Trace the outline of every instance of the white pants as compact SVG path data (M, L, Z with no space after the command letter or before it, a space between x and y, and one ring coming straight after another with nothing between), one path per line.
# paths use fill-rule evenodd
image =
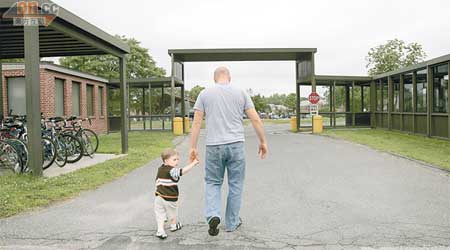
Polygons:
M178 216L178 202L173 202L164 200L164 199L159 196L157 196L156 195L154 204L155 216L157 222L158 228L158 232L164 232L164 222L167 218L170 223L175 219L175 222Z

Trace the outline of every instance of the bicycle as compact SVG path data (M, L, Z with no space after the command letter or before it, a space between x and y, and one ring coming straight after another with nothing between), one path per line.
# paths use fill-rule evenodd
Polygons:
M97 151L99 144L99 142L97 134L93 131L89 129L83 128L82 125L83 121L89 121L89 124L92 125L91 119L89 118L82 119L75 116L72 116L66 120L71 122L71 126L70 127L66 127L66 132L75 136L80 139L83 145L84 151L84 155L92 158L93 154Z

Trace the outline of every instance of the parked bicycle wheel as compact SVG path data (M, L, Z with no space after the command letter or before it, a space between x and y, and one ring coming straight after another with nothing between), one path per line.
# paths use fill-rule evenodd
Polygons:
M42 142L43 163L43 168L44 170L48 168L52 165L56 158L56 147L54 143L51 139L44 137L41 142Z
M23 165L21 161L21 158L14 147L6 142L2 141L0 141L0 168L10 170L16 173L21 173L23 169Z
M99 144L99 142L97 134L93 131L89 129L83 129L78 132L78 134L79 134L84 146L84 155L87 156L91 156L97 151Z
M64 143L66 147L67 153L67 162L70 163L74 163L80 160L83 155L84 151L83 150L83 145L81 141L76 137L70 134L61 134L61 139Z
M24 171L28 166L28 148L26 144L22 141L17 139L8 139L6 142L14 147L19 155L21 159L22 165L22 171Z
M68 155L65 143L59 138L55 141L54 140L56 147L56 157L55 162L59 167L63 167L66 165L67 161Z

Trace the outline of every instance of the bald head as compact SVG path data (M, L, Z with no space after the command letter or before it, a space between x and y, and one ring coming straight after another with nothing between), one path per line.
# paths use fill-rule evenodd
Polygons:
M229 70L225 67L222 66L217 68L214 73L214 81L217 83L229 83L231 80L231 76Z

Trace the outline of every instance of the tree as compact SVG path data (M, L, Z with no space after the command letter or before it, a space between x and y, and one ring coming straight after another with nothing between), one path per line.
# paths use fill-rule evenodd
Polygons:
M255 108L258 112L265 112L267 108L267 103L264 97L259 94L257 95L251 96L251 98L254 104Z
M190 89L189 91L189 95L191 99L195 101L202 90L206 88L199 85L197 85Z
M156 63L149 53L147 49L140 46L140 42L133 38L127 38L123 36L115 36L130 46L130 54L127 54L127 78L131 79L153 77L162 77L166 73L164 69L156 66ZM119 79L119 62L117 58L111 55L98 55L96 56L84 56L62 57L59 61L61 65L72 69L97 75L109 79Z
M375 75L388 72L394 70L411 65L416 64L422 61L426 58L426 54L423 49L421 45L417 43L406 44L403 40L395 39L393 40L388 40L387 43L370 49L366 58L367 63L366 68L368 68L368 74L372 76Z
M156 66L156 62L154 60L149 54L148 49L141 47L140 42L133 38L127 38L123 36L115 36L118 38L127 43L130 47L130 54L126 55L127 61L127 78L132 79L154 77L162 77L166 73L164 69ZM109 79L119 79L119 62L117 58L111 55L98 55L96 56L84 56L62 57L59 61L62 66L72 69L93 74L102 77ZM142 109L142 89L136 89L130 88L130 106L131 112L136 114L145 112ZM111 91L111 95L109 101L110 109L113 113L118 115L120 110L120 100L119 91ZM159 97L152 99L152 104L158 105L160 102L160 95L155 95ZM154 91L160 93L159 89Z
M296 108L296 94L294 93L290 93L292 94L287 95L283 105L289 108L290 111L295 112Z

